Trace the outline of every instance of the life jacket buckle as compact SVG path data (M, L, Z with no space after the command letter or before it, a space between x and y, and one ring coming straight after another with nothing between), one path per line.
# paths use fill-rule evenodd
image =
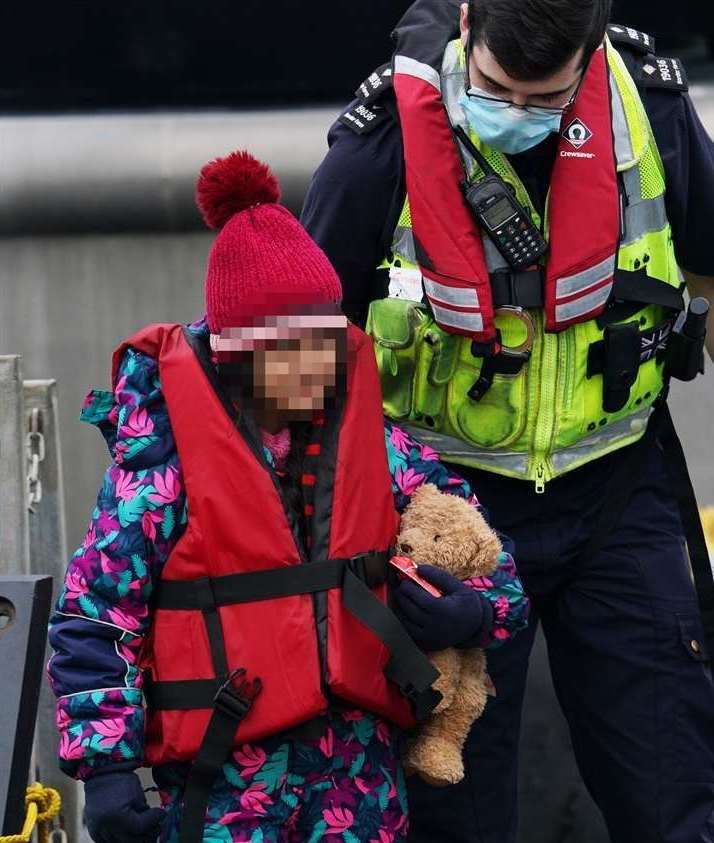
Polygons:
M249 681L245 678L247 674L245 668L237 668L231 672L215 694L213 701L215 707L230 717L238 721L242 720L247 714L256 698L262 690L262 683L259 677ZM237 677L241 680L237 687L233 684Z
M356 555L347 560L346 565L350 572L365 584L369 589L380 585L386 582L388 553L379 551L368 551Z

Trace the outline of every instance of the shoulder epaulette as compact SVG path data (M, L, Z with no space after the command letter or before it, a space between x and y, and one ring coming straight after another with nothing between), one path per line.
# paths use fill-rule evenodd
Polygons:
M394 111L377 103L393 88L392 67L389 63L383 65L373 72L358 88L355 92L358 102L352 105L338 118L339 122L358 134L367 134L392 117Z
M680 60L676 58L665 58L648 55L643 58L640 69L639 78L635 80L638 85L645 88L657 88L686 93L689 89L687 74Z
M381 106L367 106L360 102L349 107L338 119L338 121L360 135L369 133L391 117L391 113L385 108Z
M607 33L611 42L614 44L624 45L643 54L651 54L655 52L655 39L648 34L629 27L616 24L610 24L607 29Z
M382 97L387 91L393 87L392 67L391 63L386 63L374 71L358 88L355 92L356 97L365 105L370 105Z

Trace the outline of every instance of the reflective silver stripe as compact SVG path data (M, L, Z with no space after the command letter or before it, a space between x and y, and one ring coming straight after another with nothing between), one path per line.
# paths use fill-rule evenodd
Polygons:
M440 302L454 306L478 308L480 306L477 291L473 288L459 288L447 286L434 281L424 275L423 281L425 290L430 299L434 299Z
M574 469L602 455L604 451L616 445L620 447L632 443L641 437L645 430L652 410L649 408L639 411L621 420L600 428L593 434L566 448L558 450L550 457L555 469L558 474Z
M468 465L474 464L487 467L495 471L501 470L521 477L527 476L528 454L523 452L501 451L496 450L486 451L461 439L429 429L419 427L415 425L400 422L400 426L422 443L432 447L442 459Z
M466 129L466 121L463 109L459 103L459 99L464 90L464 71L459 62L459 49L460 43L450 42L445 51L441 71L441 87L443 100L453 126L461 125Z
M434 449L444 461L481 468L526 479L528 475L528 453L497 450L487 451L458 438L409 423L400 425L411 435L424 444ZM635 443L643 435L652 409L648 408L631 415L624 419L599 429L597 433L569 447L557 450L550 456L556 475L561 475L601 457L605 451Z
M479 332L483 330L483 319L480 313L455 311L440 306L431 299L430 302L435 319L439 325L446 327L451 327L466 331Z
M439 72L429 65L403 55L397 55L394 59L394 70L395 74L403 74L413 76L421 79L432 85L436 90L441 91L441 82Z
M625 214L625 236L621 242L624 247L637 241L648 233L661 231L668 223L664 196L649 200L645 200L628 207Z
M592 287L602 282L612 275L615 269L616 255L613 255L600 263L588 269L574 275L561 278L557 281L556 290L556 299L561 299L577 293L583 293Z
M555 317L557 322L563 322L572 319L581 317L591 312L604 305L608 299L613 286L612 282L603 287L587 295L574 300L566 304L557 305L555 309Z
M627 198L627 206L625 210L625 234L621 245L626 246L635 242L648 233L661 231L668 224L664 195L651 199L642 199L641 167L635 166L622 173L623 184Z
M411 263L417 263L416 251L413 233L413 229L400 226L398 226L395 231L392 247L394 255L402 258Z
M622 179L628 203L633 204L642 201L641 173L639 167L632 167L622 173Z
M613 118L613 128L615 143L615 153L619 170L635 162L635 156L631 140L622 97L614 75L610 70L610 83Z

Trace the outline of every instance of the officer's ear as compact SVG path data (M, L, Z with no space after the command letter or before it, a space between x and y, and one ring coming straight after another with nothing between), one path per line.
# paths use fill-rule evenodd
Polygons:
M467 46L469 38L469 20L468 22L469 15L469 3L462 3L460 9L460 33L462 42L465 48Z

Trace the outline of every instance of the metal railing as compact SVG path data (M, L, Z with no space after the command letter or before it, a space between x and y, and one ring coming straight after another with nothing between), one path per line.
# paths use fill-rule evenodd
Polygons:
M57 405L57 386L54 380L23 380L21 358L16 355L0 356L0 573L8 591L11 582L23 582L31 573L33 583L41 574L52 577L52 605L56 601L58 589L62 583L67 556L61 457ZM40 687L36 730L31 764L27 771L29 781L40 780L58 790L63 798L60 824L70 841L88 840L81 821L81 788L59 770L57 762L58 735L55 726L55 700L48 683L44 678ZM43 671L49 655L46 639L46 621L35 615L34 643L24 655L0 643L0 674L7 694L17 698L18 706L26 690L25 683L37 683L38 665L19 664L18 658L36 658L41 651ZM4 727L15 730L12 704L0 707L0 733ZM16 740L29 740L26 728L18 732ZM47 577L39 577L45 588ZM23 618L17 618L21 632Z

